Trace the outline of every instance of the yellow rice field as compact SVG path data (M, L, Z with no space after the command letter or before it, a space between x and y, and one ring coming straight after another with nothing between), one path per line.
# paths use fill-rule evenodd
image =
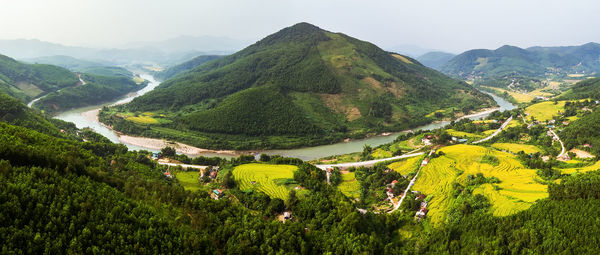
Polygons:
M286 200L289 194L289 188L284 185L279 185L277 182L287 179L292 179L294 171L299 167L291 165L280 165L266 164L252 163L238 166L233 170L234 177L241 190L258 190L265 193L272 198L279 198Z
M412 172L417 170L423 158L424 157L413 157L401 161L395 162L387 166L389 168L403 175L407 175Z
M583 167L569 168L561 169L561 173L566 174L572 174L577 172L579 173L583 173L591 171L600 170L600 161L598 161L594 164L589 166Z
M557 114L564 109L565 101L560 101L556 104L551 101L545 101L530 106L525 109L525 112L529 114L529 116L533 116L536 120L540 121L544 121L551 120L553 116L559 115Z
M522 144L508 143L495 143L490 146L492 147L501 150L505 150L513 153L517 153L520 151L522 151L527 154L539 152L541 152L541 150L537 147L533 145Z
M497 184L486 184L478 187L474 192L485 195L492 204L491 212L497 216L509 215L528 208L537 200L548 196L546 186L535 182L536 175L535 170L525 168L513 154L493 150L479 146L461 144L442 148L445 155L432 159L428 165L423 168L413 189L428 195L434 195L430 203L428 216L435 225L444 222L447 209L452 199L450 194L452 190L452 182L458 182L464 184L468 175L481 173L486 177L496 176L501 182ZM494 166L481 162L482 157L487 154L495 156L499 161L499 166Z

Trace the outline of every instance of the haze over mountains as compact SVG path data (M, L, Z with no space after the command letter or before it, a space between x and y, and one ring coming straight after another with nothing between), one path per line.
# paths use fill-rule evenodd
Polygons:
M0 53L16 59L31 59L59 55L64 55L80 59L103 63L113 65L124 65L138 63L156 63L162 65L173 65L190 59L199 55L216 54L218 55L229 54L243 48L250 43L225 37L199 36L201 37L187 36L181 36L172 39L154 42L136 42L127 44L120 47L112 48L97 48L70 46L32 39L32 40L19 39L11 40L0 40Z

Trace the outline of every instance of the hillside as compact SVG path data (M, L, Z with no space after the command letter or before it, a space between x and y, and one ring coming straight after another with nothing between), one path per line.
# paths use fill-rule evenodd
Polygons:
M223 57L219 55L202 55L185 62L168 68L162 71L155 74L155 77L162 80L166 80L173 77L178 74L184 72L191 70L200 65L212 60L217 59Z
M0 91L10 95L24 102L26 102L41 95L66 87L76 85L79 81L76 75L66 69L56 66L41 64L25 64L3 55L0 55Z
M332 33L306 23L300 23L271 35L239 52L203 65L166 81L153 91L114 111L119 111L100 115L104 122L113 125L121 131L153 136L174 138L200 146L216 148L247 148L292 147L337 141L349 136L362 137L369 133L402 130L431 122L434 117L426 118L428 114L440 110L449 117L496 105L490 97L475 90L465 83L449 78L438 72L423 66L411 58L386 52L370 43L355 39L340 33ZM168 119L160 124L147 126L130 122L124 124L122 114L152 112L163 114ZM215 136L225 135L228 139L206 139ZM264 137L253 141L248 141L250 136L254 138L259 135Z
M558 99L561 100L584 99L591 98L591 99L600 100L600 78L592 78L579 82L574 85L567 91L560 95Z
M33 104L33 107L41 110L50 115L74 108L95 105L112 100L116 99L130 92L137 91L147 85L147 81L136 83L131 76L119 75L113 76L109 76L89 74L82 74L81 77L86 83L82 85L67 88L54 92L50 93Z
M536 85L541 85L538 79L552 78L556 77L560 78L588 76L600 72L600 44L589 43L580 46L558 47L534 47L523 49L517 47L506 45L494 50L479 49L467 51L453 58L440 68L442 72L457 78L473 80L489 86L504 87L521 82L516 87L530 92Z
M59 66L70 70L76 72L93 74L109 76L122 76L131 77L133 74L125 68L120 67L112 66L108 63L91 61L79 59L68 56L61 55L49 56L28 59L23 60L30 63L42 64L46 64Z
M433 69L438 70L444 65L451 59L456 56L455 54L437 51L432 51L434 52L429 52L417 57L417 60L424 65Z

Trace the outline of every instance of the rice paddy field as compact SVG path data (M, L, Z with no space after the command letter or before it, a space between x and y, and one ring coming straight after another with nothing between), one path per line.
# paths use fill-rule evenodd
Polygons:
M501 150L503 150L514 153L518 153L519 151L523 151L524 153L529 154L538 152L542 151L537 147L533 145L522 144L510 143L495 143L490 146L492 147Z
M234 168L233 173L234 178L239 186L241 190L257 190L262 192L273 198L279 198L285 201L288 197L289 191L297 185L290 185L293 180L293 174L298 168L297 166L289 165L278 165L268 164L252 163L238 166Z
M342 193L348 197L353 198L358 198L360 195L360 185L358 181L356 180L354 172L346 172L348 173L343 173L341 174L342 178L342 182L337 187Z
M422 156L420 157L414 157L392 163L387 167L405 176L412 172L417 170L423 158Z
M532 169L526 169L515 156L509 153L498 151L479 146L461 144L442 148L445 155L432 159L427 166L423 167L413 189L428 195L433 195L429 205L428 218L436 225L444 222L446 213L452 199L451 194L453 182L465 184L467 176L481 173L486 177L496 176L501 182L496 184L487 184L481 185L475 189L474 193L483 195L490 200L492 206L490 210L496 216L503 216L512 214L528 208L537 200L548 196L547 186L536 182L536 171ZM481 162L484 155L491 155L497 158L500 163L496 166Z
M449 135L457 137L463 137L469 139L480 139L484 137L483 135L479 135L477 134L460 131L457 131L453 129L447 129L446 131ZM493 130L492 133L494 132Z
M540 121L544 121L551 120L553 116L558 115L559 111L564 110L564 106L566 101L560 101L556 104L551 101L544 101L530 106L525 109L525 112L529 114L529 116L533 116L536 120Z
M593 164L589 166L582 167L568 168L560 169L561 173L564 174L583 173L591 171L600 170L600 161L598 161Z

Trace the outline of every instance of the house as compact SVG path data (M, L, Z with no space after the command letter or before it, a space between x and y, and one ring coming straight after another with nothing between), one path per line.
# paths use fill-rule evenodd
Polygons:
M567 121L563 121L562 124L566 126L567 125L570 123Z
M423 160L421 164L423 166L427 165L429 161L429 158L427 158Z
M467 139L463 138L462 139L458 139L459 144L460 143L464 143L467 142Z
M571 160L570 156L567 156L569 155L565 153L565 154L557 158L558 160L565 161Z
M214 189L211 194L211 197L216 200L217 200L223 196L223 192L219 189Z
M424 138L423 137L422 142L425 146L432 145L431 140L428 138Z
M158 160L159 158L159 153L158 152L154 152L153 154L152 152L152 157L150 157L154 160Z
M164 175L168 178L172 178L171 179L174 177L171 173L170 171L166 171L165 173L164 171Z
M583 147L587 148L591 148L593 147L589 144L584 144Z
M292 217L292 213L289 211L285 211L283 215L284 215L284 219L287 220L291 219Z
M552 132L549 130L547 132L547 136L553 136Z
M397 180L393 180L391 183L391 187L393 187L399 182Z

